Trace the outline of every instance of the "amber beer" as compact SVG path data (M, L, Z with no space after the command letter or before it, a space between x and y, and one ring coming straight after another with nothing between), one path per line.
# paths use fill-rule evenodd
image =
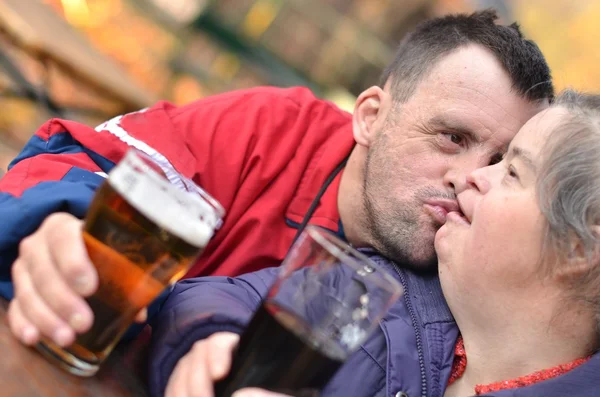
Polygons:
M79 335L73 345L64 349L46 341L41 348L62 361L63 366L71 372L81 375L92 375L133 321L137 313L145 307L169 285L185 274L193 260L201 253L219 222L222 211L217 203L205 194L207 201L193 193L181 191L149 166L149 159L133 151L110 174L108 179L97 191L85 221L83 237L88 254L98 273L99 287L96 293L86 300L94 313L94 321L90 330L84 334Z

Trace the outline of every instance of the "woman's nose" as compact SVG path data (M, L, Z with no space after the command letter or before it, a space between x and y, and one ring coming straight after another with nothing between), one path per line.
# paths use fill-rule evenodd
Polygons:
M490 176L493 171L493 166L489 166L481 168L472 171L466 178L466 183L468 188L476 190L484 195L488 191L491 185L490 180L491 180Z

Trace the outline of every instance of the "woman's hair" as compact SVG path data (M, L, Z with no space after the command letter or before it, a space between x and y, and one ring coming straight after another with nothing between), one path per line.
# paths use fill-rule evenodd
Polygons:
M600 225L600 95L585 94L567 90L559 95L553 105L567 110L568 114L562 117L551 133L543 149L543 162L537 184L540 208L547 221L546 232L544 238L544 259L554 258L557 264L568 266L572 258L584 256L593 266L569 280L576 287L569 289L575 292L575 297L593 305L598 315L598 325L600 330L600 246L600 237L595 226Z

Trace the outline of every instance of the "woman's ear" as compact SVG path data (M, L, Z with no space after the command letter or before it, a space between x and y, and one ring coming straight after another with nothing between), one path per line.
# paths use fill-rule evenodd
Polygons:
M569 251L565 256L566 259L557 264L557 269L555 269L555 274L561 279L566 281L575 279L584 276L594 269L600 266L600 226L594 224L591 228L598 242L591 253L586 251L582 241L578 236L571 235L570 237L571 243L569 247Z
M376 123L377 120L385 117L385 111L391 96L381 88L377 86L372 86L361 93L356 101L353 117L353 133L355 141L360 145L365 147L369 147L373 141L379 124Z

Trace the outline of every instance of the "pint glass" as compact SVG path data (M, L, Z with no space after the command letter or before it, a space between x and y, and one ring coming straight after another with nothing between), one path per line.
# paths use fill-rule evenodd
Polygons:
M278 273L278 277L247 327L233 356L232 367L228 376L215 384L215 397L230 397L236 390L247 387L258 387L298 397L317 397L342 364L365 340L376 327L391 305L401 296L402 288L399 282L385 269L373 263L365 256L323 229L309 226L292 247Z
M139 151L132 148L114 168L94 196L83 226L83 238L87 253L98 273L99 285L97 292L86 299L94 314L94 323L88 332L78 335L74 344L66 348L62 348L44 338L36 347L47 356L56 359L61 366L70 372L82 376L92 376L132 322L139 311L148 305L170 284L176 281L185 274L194 260L202 251L220 224L224 211L220 204L190 180L177 173L172 167L158 163Z

